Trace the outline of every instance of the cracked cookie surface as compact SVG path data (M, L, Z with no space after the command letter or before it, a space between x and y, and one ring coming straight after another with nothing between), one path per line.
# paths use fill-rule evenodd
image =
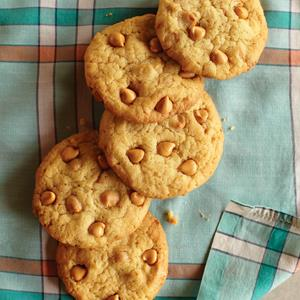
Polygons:
M104 156L97 147L98 139L97 132L92 131L71 136L55 146L43 160L36 173L36 181L33 202L33 209L41 223L52 237L63 243L83 247L99 247L113 240L121 238L131 233L139 226L147 212L150 204L150 200L127 188L118 178L108 166Z
M107 111L104 112L100 125L99 145L105 153L109 164L119 177L128 185L145 196L162 199L183 195L195 188L205 183L214 172L220 160L223 150L224 137L221 122L215 107L209 95L203 91L198 103L191 111L174 116L159 123L145 125L128 122L116 117Z
M163 53L155 32L155 16L151 14L132 18L108 27L95 35L85 54L85 72L87 83L98 100L102 99L106 108L116 115L130 121L141 123L158 122L172 115L185 111L197 101L203 89L203 80L193 74L182 72L178 64Z
M138 229L130 235L119 241L115 241L110 244L105 245L100 249L95 250L91 249L80 249L76 247L67 246L59 244L56 257L59 277L64 281L67 291L77 299L84 300L121 300L129 299L134 300L149 299L153 299L163 284L167 276L168 268L168 248L165 234L161 225L157 219L148 213Z
M156 21L156 30L162 46L169 56L176 60L184 70L204 76L223 80L231 78L249 70L256 65L265 46L267 38L268 30L263 10L259 0L192 0L188 1L180 0L160 0Z

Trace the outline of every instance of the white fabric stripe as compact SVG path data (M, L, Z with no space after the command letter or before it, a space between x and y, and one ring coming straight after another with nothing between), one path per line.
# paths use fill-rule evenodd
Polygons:
M260 263L263 261L264 254L265 252L265 248L260 246L254 245L245 241L242 241L226 235L218 232L215 235L214 240L212 245L212 249L216 249L221 251L226 252L232 255L237 256Z
M286 254L281 254L278 264L278 268L293 273L295 270L298 262L298 258L291 256L290 256Z
M234 202L230 202L224 211L230 212L254 221L270 226L275 226L276 221L279 214L271 210L264 208L249 207L238 204ZM292 72L297 72L297 75L292 77L294 83L292 89L296 89L297 97L293 97L293 105L295 104L296 108L293 108L294 113L294 117L297 119L294 123L295 128L298 127L295 131L296 155L296 185L298 193L297 204L298 216L300 211L300 199L299 195L300 187L300 128L300 119L296 117L300 115L300 91L295 87L300 81L300 68L292 68ZM300 234L300 218L293 217L291 227L290 225L289 232L291 233Z
M94 0L79 0L78 4L78 8L81 9L93 9L94 4Z
M83 26L78 26L77 31L77 44L89 44L92 38L93 34L93 26L91 25L85 25Z
M38 5L38 1L34 0L19 1L15 1L13 2L9 0L3 1L4 0L0 1L0 9L20 8L35 7L39 6Z
M45 45L49 46L51 45L55 45L55 26L51 25L40 25L40 45L45 46Z
M289 11L289 1L285 0L261 0L262 8L263 6L264 10L281 11ZM297 1L299 0L294 0Z
M226 211L235 213L242 216L248 216L249 214L252 209L251 207L240 205L236 203L231 201L227 206L225 210Z
M59 295L59 279L56 277L44 277L44 293L53 294L57 295L58 293Z
M275 224L276 217L276 213L267 209L254 207L254 208L239 205L233 202L230 202L226 208L226 211L234 213L247 218L270 226L274 226Z
M299 119L300 113L300 91L299 87L300 77L300 68L292 67L291 70L291 77L292 106L293 116L294 132L295 154L295 168L296 184L297 200L296 198L297 204L297 216L300 216L300 117ZM297 228L294 227L289 230L291 231L297 230L297 232L300 232L300 221L297 219Z
M291 48L294 50L299 50L300 48L300 30L290 30L291 38Z
M49 84L49 82L52 82L54 69L54 65L51 63L40 63L39 66L38 91L38 101L39 123L39 132L41 152L42 159L55 144L55 123L54 116L53 99L54 95L53 90L53 85Z
M56 6L56 0L40 0L40 6L46 8L55 8Z
M268 39L267 43L267 47L274 48L285 49L289 49L289 30L287 29L274 29L270 28L269 31ZM300 31L297 32L300 33Z
M300 1L298 0L291 0L291 5L292 3L291 7L291 11L295 13L299 13L300 11Z
M277 212L265 208L255 207L250 207L239 205L231 201L227 206L225 211L230 212L254 221L270 226L274 227L279 215ZM298 179L296 183L298 192L300 189L300 185L299 181L300 177L300 121L299 119L293 124L297 124L297 134L295 131L295 137L297 146L296 147L296 179ZM291 226L288 231L292 233L300 234L300 218L293 217ZM296 103L297 109L293 111L296 112L295 117L300 115L300 91L297 90L298 98L298 102L296 99ZM293 68L298 71L297 79L294 81L296 82L300 80L300 68ZM299 192L298 194L298 199L297 204L298 208L298 212L300 212L300 205Z

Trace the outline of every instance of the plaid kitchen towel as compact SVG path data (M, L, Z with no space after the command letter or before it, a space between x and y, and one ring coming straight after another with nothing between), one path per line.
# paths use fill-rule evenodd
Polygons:
M257 207L248 207L231 201L223 214L214 237L197 300L230 300L234 299L253 300L259 300L267 293L288 278L300 268L300 219L291 216L287 214L269 209Z
M31 200L34 182L34 172L41 159L53 145L69 135L87 128L96 128L103 108L93 100L86 86L83 74L83 54L93 34L108 25L132 16L156 11L158 0L0 0L0 230L0 299L46 299L55 300L67 297L57 278L54 259L55 244L41 228L31 212ZM170 252L169 276L157 299L196 299L207 253L220 216L230 199L246 199L250 205L259 204L294 215L300 213L300 117L300 0L262 0L269 28L269 40L258 66L252 71L229 81L206 80L206 87L213 98L224 121L225 147L222 161L216 173L209 183L184 197L162 202L154 201L151 210L162 222L167 233ZM177 226L166 224L163 216L166 210L172 210L179 219Z

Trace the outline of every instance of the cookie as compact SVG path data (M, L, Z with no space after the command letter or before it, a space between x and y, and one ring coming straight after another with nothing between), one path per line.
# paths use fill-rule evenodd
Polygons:
M118 178L108 166L104 156L97 147L98 137L97 132L87 132L72 136L55 146L43 160L36 173L36 181L33 202L33 209L41 223L52 237L61 242L82 247L102 247L102 245L132 233L140 224L147 213L150 203L149 199L127 188Z
M181 0L160 0L156 21L156 31L163 48L167 53L171 57L179 63L185 71L195 73L206 77L210 77L223 80L231 78L249 70L256 65L265 46L267 38L268 30L262 7L259 0L191 0L187 1Z
M129 122L116 117L107 111L104 112L100 125L99 145L105 152L108 162L119 177L128 185L145 196L162 199L183 195L195 188L205 183L214 172L220 160L223 149L223 133L220 118L212 101L208 94L203 91L196 107L191 111L174 116L160 123L143 125Z
M168 248L165 234L161 225L158 220L148 213L139 228L131 235L121 240L105 245L101 248L96 250L90 249L83 249L59 244L56 257L58 273L65 285L68 292L77 299L84 300L124 300L128 299L132 300L153 299L163 284L167 276L168 268Z
M179 65L163 53L155 32L155 16L150 14L129 19L111 26L96 34L85 54L85 74L88 85L98 99L103 99L105 107L114 114L127 120L140 123L157 122L177 113L182 112L191 107L198 99L203 89L203 81L192 73L182 72Z

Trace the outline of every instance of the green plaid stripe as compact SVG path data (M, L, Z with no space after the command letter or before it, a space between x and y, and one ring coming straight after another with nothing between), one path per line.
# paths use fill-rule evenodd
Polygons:
M128 8L112 7L110 8L94 9L95 19L95 24L109 25L120 21L126 18L147 13L155 13L157 8ZM39 8L35 7L27 8L7 9L0 9L0 25L39 25L39 17L38 19ZM42 18L40 24L46 25L67 26L77 26L77 18L78 12L76 8L55 8L57 16L56 23L52 16L53 8L43 8ZM266 16L269 28L273 28L290 29L290 19L291 21L291 29L300 29L300 14L298 13L283 12L277 11L266 11ZM86 20L93 14L93 10L87 9L83 10L80 10L80 17L78 25L86 25Z
M120 21L126 18L144 14L147 13L155 13L157 8L118 8L112 8L89 10L80 10L80 17L78 25L86 25L86 20L94 13L95 15L94 24L109 25ZM21 8L19 9L0 9L0 25L39 25L39 17L38 19L39 8ZM42 16L40 24L45 25L68 26L76 26L78 10L76 9L67 9L59 8L55 9L49 8L43 8ZM56 10L57 20L53 19L53 10Z
M280 218L285 216L281 212L274 228L273 228L271 232L266 246L266 250L264 256L257 278L257 282L253 293L252 300L261 299L271 288L273 284L276 274L276 268L278 264L282 251L283 251L288 234L288 231L291 225L292 217L288 216L290 220L286 220L286 222L282 222ZM285 228L282 231L280 227Z

